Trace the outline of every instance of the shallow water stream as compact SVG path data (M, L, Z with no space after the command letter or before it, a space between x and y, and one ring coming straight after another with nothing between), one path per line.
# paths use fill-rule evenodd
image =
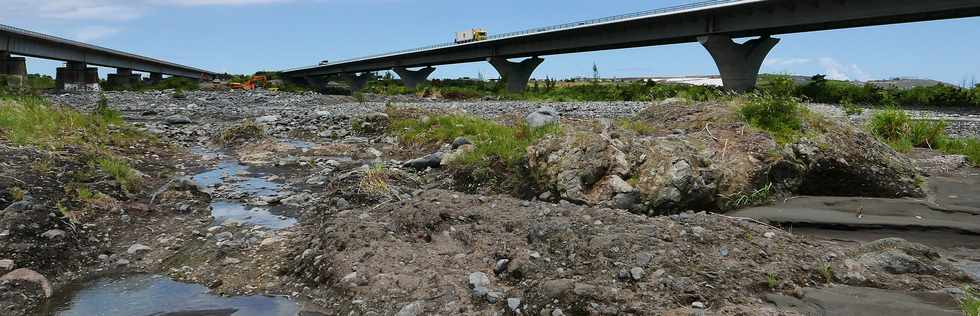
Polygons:
M141 274L137 275L107 277L88 282L81 283L55 294L42 308L40 315L77 316L192 316L230 315L239 316L293 316L299 313L300 308L297 303L281 297L255 296L223 297L207 293L208 289L204 286L177 282L161 276Z

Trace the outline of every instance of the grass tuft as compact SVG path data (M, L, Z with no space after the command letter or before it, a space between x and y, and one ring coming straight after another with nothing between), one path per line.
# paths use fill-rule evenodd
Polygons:
M246 120L239 124L229 127L223 131L217 141L220 144L239 144L256 140L263 138L266 136L264 128L256 123L254 120Z
M103 157L95 160L96 165L104 172L112 177L119 183L121 187L127 190L134 190L139 183L140 179L136 171L130 167L126 161L110 157Z
M961 308L965 315L970 316L980 316L980 291L977 290L969 286L964 288L964 297L961 301Z

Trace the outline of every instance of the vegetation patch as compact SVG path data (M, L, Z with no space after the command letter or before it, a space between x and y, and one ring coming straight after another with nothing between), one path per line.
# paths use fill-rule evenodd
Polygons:
M881 140L887 143L896 150L900 152L907 152L915 148L932 148L950 154L964 155L975 165L980 166L980 138L952 138L945 133L946 123L942 121L922 120L913 120L906 111L892 107L874 113L866 125L870 132Z
M216 142L222 145L231 145L240 144L260 139L266 137L265 129L253 120L245 120L241 123L230 127L224 130L216 140Z
M968 316L980 316L980 292L973 288L968 286L964 290L964 297L961 301L961 307L963 312Z
M132 190L136 188L140 182L139 174L124 160L112 157L105 157L94 160L98 168L113 178L123 188L127 190Z

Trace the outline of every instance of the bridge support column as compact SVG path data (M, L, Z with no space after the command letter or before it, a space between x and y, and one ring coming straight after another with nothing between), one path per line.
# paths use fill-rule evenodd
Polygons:
M22 57L11 57L9 52L4 51L0 51L0 74L5 75L11 75L27 77L26 58Z
M504 58L499 58L493 57L488 59L489 63L497 70L501 77L506 83L508 92L515 93L521 93L526 89L531 76L533 72L544 60L536 56L519 62L511 62Z
M98 69L93 67L89 67L83 62L68 61L66 67L61 67L56 69L56 88L61 91L100 91Z
M346 74L343 76L349 84L352 92L358 91L364 88L367 84L369 80L373 75L370 73L363 73L359 75L351 73L352 74Z
M126 89L132 88L138 84L140 80L140 75L134 74L131 69L122 68L118 68L115 74L107 74L107 81L110 86Z
M430 66L414 71L408 69L404 67L397 67L393 69L396 74L400 77L403 83L406 87L411 89L415 89L419 84L427 82L427 77L433 73L436 69Z
M150 73L150 75L148 79L148 83L151 84L155 84L161 82L163 79L163 74L161 73Z
M750 40L741 44L734 42L728 35L709 35L698 38L699 42L709 51L719 69L725 88L739 92L753 89L756 85L759 72L765 58L771 50L780 40L766 36Z

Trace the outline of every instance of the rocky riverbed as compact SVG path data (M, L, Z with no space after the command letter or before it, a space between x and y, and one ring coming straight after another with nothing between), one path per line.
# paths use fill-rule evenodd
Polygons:
M806 126L817 135L783 147L737 120L727 105L681 101L540 103L503 101L454 102L403 97L370 96L362 103L350 97L284 93L195 91L177 95L171 92L107 92L107 102L133 126L156 136L160 142L120 146L146 180L141 192L113 192L111 181L96 181L111 198L102 211L69 221L58 210L73 168L72 153L59 153L52 169L42 173L29 166L52 152L2 141L2 188L27 188L29 198L16 203L6 197L0 205L0 274L18 268L0 283L0 313L15 315L52 314L81 315L95 304L122 304L111 289L143 284L140 309L108 309L101 314L184 313L292 315L786 315L918 312L924 315L956 315L963 285L978 283L975 235L980 231L980 190L970 190L980 172L961 158L923 150L912 155L897 154L841 117L833 106L810 105L828 118ZM465 139L434 146L408 145L385 128L402 111L423 119L442 113L464 113L507 123L560 121L561 131L529 146L526 167L533 175L519 191L444 167L447 158L473 148ZM974 113L921 112L917 116L947 119L958 135L978 135ZM99 94L47 94L50 101L88 112L96 106ZM171 307L145 304L197 299L208 304ZM623 119L646 122L650 130L626 129L616 123ZM204 296L167 296L169 288L184 288ZM856 293L869 296L859 304L842 298Z

